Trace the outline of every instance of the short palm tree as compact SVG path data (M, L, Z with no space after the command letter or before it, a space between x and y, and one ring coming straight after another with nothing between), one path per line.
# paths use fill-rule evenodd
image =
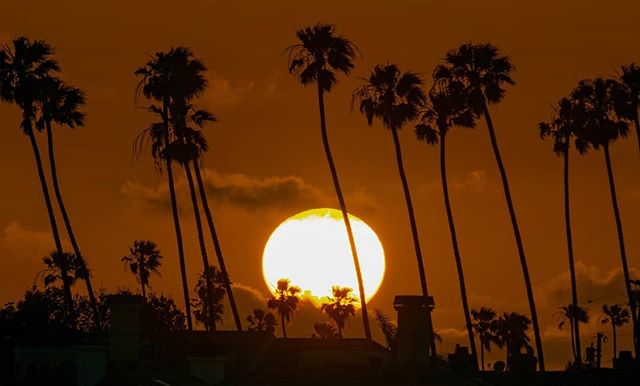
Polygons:
M523 274L532 321L539 364L541 372L545 370L542 343L534 296L526 258L515 209L511 195L507 174L500 152L496 135L488 105L498 103L502 100L506 92L505 85L511 85L515 83L511 77L514 67L509 58L501 54L498 48L490 44L477 44L465 43L458 48L447 53L443 63L435 68L433 76L436 83L444 83L459 82L464 86L467 102L476 118L484 118L487 126L493 151L501 178L505 197L516 243Z
M69 287L69 289L74 285L77 280L82 278L83 270L78 258L75 254L67 252L60 254L54 251L41 259L46 266L46 269L42 273L42 277L45 288L54 285L58 282L62 283L63 287Z
M85 282L92 311L96 325L101 325L97 302L86 262L80 250L60 189L56 164L54 141L52 123L62 126L66 126L73 129L84 125L85 114L79 110L85 103L84 93L78 88L68 85L56 78L50 77L43 80L38 97L37 103L41 112L40 117L36 122L36 127L39 131L46 130L51 178L55 196L73 249L81 269L82 278Z
M313 338L325 339L329 339L342 338L339 332L334 323L330 322L317 322L313 324L314 333L310 336Z
M445 85L441 84L433 88L429 94L429 102L420 122L416 127L416 134L419 140L423 140L432 145L440 144L440 170L444 201L457 271L464 315L471 352L477 365L478 357L470 314L462 261L458 243L454 219L450 201L446 167L446 135L453 126L472 128L476 125L471 111L465 104L464 94L461 93L462 89L459 82Z
M638 324L632 286L624 238L621 215L619 210L613 168L610 153L610 146L616 139L626 137L628 133L628 125L625 119L617 115L615 111L612 86L611 82L601 78L580 81L571 94L572 101L580 108L581 120L581 125L575 129L576 145L580 153L585 154L591 149L597 150L602 148L604 155L610 191L612 206L616 225L622 269L628 299L628 303L631 307L631 316L634 338L634 348L636 353L640 353L640 343L638 337Z
M56 253L62 255L63 251L61 239L50 196L45 176L41 157L34 131L34 122L36 118L38 93L44 81L60 70L57 62L53 57L53 50L47 42L37 40L32 41L24 37L19 37L12 41L11 45L7 45L0 49L0 101L15 104L22 112L21 129L28 137L31 145L50 223L54 240ZM73 298L69 288L64 289L64 298L70 320L74 320Z
M426 96L422 88L423 82L417 74L412 72L402 72L398 66L393 64L377 65L366 80L365 84L354 91L352 99L352 105L357 102L361 113L365 116L369 125L373 124L374 119L379 119L385 128L391 131L396 155L397 165L404 193L412 234L422 293L427 298L429 295L418 231L409 186L404 168L400 141L398 131L405 125L417 119L426 102ZM435 341L431 340L431 355L436 356ZM428 320L428 329L433 332L430 314Z
M521 353L523 349L530 353L532 349L529 343L529 338L527 334L531 321L525 315L513 312L511 313L505 313L494 321L492 327L498 343L498 345L506 347L507 359L507 368L511 368L511 363L513 355Z
M301 291L300 287L290 285L290 279L279 279L275 289L275 294L268 300L267 304L268 308L276 311L280 317L283 337L287 338L286 328L298 306L300 300L299 295Z
M635 127L639 150L640 148L640 121L639 117L640 99L640 67L634 63L621 66L621 72L618 74L617 79L612 81L613 88L614 106L617 114L633 123Z
M541 138L551 137L553 141L553 151L558 155L563 156L563 177L565 229L571 286L571 305L572 309L579 309L575 263L572 237L571 224L569 184L569 159L571 139L575 137L574 133L583 123L584 114L580 111L581 107L574 104L567 98L562 98L558 104L554 109L554 114L551 121L547 123L543 122L539 124ZM581 361L581 345L579 323L571 323L572 348L574 355L575 363L580 365Z
M384 336L387 343L387 348L393 351L395 349L397 338L397 332L398 328L396 324L385 314L376 308L375 313L377 322Z
M275 328L277 325L277 320L275 316L270 312L262 309L254 309L252 314L247 317L246 319L249 324L248 329L249 331L264 332L268 332L272 334L275 332Z
M579 306L575 307L572 303L561 307L556 313L559 320L558 327L561 330L565 324L569 323L571 337L572 351L576 365L581 363L581 352L578 347L575 331L580 331L574 327L577 324L584 323L584 324L588 323L589 319L588 311L583 307Z
M602 324L610 323L612 327L613 351L613 359L617 358L617 328L621 327L625 324L629 322L630 318L630 314L628 309L622 305L616 304L610 306L605 304L602 308L603 313L604 317L600 320Z
M129 254L122 257L121 260L129 271L133 274L140 285L142 295L146 300L146 289L149 285L149 279L152 274L160 275L159 270L161 263L162 257L161 253L157 247L156 243L150 240L135 240L133 244L129 249Z
M325 302L321 306L321 310L326 313L335 324L338 330L338 337L342 338L344 328L350 317L355 315L355 303L357 303L357 298L352 295L352 289L344 287L334 286L332 288L332 297L327 298Z
M347 75L353 70L357 49L354 44L345 37L337 35L333 25L317 24L317 25L298 30L296 36L300 42L286 49L289 55L289 72L297 77L301 84L305 85L316 84L317 88L321 133L325 155L328 163L332 179L345 225L353 259L359 291L363 317L364 330L367 339L371 339L371 335L362 274L354 236L340 182L329 142L325 114L324 97L338 81L337 74L341 73Z
M471 310L473 330L476 335L477 335L480 342L481 352L481 367L484 372L485 366L485 350L490 353L492 344L497 343L497 339L492 328L496 319L496 312L489 308L481 307L480 310Z
M217 330L216 323L222 322L224 310L223 300L225 295L224 280L221 272L216 266L209 266L208 270L209 274L210 286L208 283L205 270L200 274L194 288L197 298L193 299L192 303L194 310L194 316L196 320L204 325L205 331L213 331Z

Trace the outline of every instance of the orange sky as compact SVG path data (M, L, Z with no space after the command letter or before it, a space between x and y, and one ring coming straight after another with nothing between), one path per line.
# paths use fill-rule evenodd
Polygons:
M538 136L537 123L550 117L550 106L584 77L608 76L621 64L640 60L640 48L637 44L640 4L635 0L598 2L541 0L528 5L506 1L406 1L216 1L210 0L156 1L4 0L1 13L0 40L21 36L46 40L55 46L65 79L87 91L87 126L76 131L58 130L57 151L62 187L79 240L100 288L136 286L119 261L134 238L156 239L165 255L162 279L152 280L153 290L178 294L179 278L171 220L166 209L165 177L156 174L147 155L138 163L131 156L132 139L152 118L134 105L135 71L152 53L177 45L188 45L208 66L210 88L199 104L214 111L220 121L207 130L211 149L206 160L211 197L232 279L247 290L241 313L245 316L267 291L260 272L261 251L269 235L280 222L296 212L319 206L336 206L320 141L315 90L300 86L288 73L282 49L294 42L295 29L321 21L333 23L361 49L363 55L350 78L343 80L326 99L331 142L351 212L366 221L379 235L387 255L386 279L371 305L392 314L392 296L420 291L410 234L390 136L379 124L368 128L363 117L349 110L350 95L374 64L392 62L428 77L445 52L467 41L495 43L513 59L517 86L510 88L503 103L492 110L511 184L536 293L549 365L560 369L569 358L568 331L558 332L552 313L569 299L561 191L561 161ZM522 278L498 174L483 123L474 130L454 129L448 142L449 172L454 207L472 307L491 306L500 311L527 311ZM14 106L1 105L0 178L0 303L16 299L33 281L43 255L53 247L29 143L18 127L19 113ZM596 319L601 302L624 301L616 236L602 153L597 152L574 159L571 166L574 238L581 299L596 299L590 307ZM410 126L401 135L423 245L430 288L436 299L435 326L444 336L446 349L465 342L457 283L441 193L436 149L416 141ZM614 145L612 152L630 264L640 269L640 162L635 135ZM191 281L201 269L187 195L180 189ZM308 336L313 312L303 310L291 330ZM630 329L622 330L620 347L630 350ZM346 335L359 336L362 327L354 320ZM583 330L587 344L597 330L594 323Z

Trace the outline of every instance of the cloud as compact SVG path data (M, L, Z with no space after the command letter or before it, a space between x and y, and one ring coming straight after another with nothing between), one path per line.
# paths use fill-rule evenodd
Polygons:
M223 78L210 78L208 82L209 86L205 99L210 99L215 107L227 107L236 105L246 97L248 93L252 92L255 88L255 83L252 81L245 82L244 84Z
M454 189L461 190L471 190L477 192L484 191L487 186L487 173L483 170L473 170L467 174L462 178L454 178L452 185Z

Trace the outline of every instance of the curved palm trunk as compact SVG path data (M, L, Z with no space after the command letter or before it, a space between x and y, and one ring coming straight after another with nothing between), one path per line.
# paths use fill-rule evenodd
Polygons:
M73 250L79 261L82 269L83 279L85 282L90 303L92 309L94 322L97 326L101 326L101 317L98 310L97 303L93 289L89 272L84 259L82 255L73 231L71 224L62 196L59 186L54 150L53 135L51 126L51 122L47 119L46 124L46 128L48 148L50 169L55 196L72 246Z
M194 217L198 235L198 239L204 268L205 286L206 284L207 298L208 318L211 331L216 331L215 321L216 322L214 311L213 285L209 267L210 266L206 249L199 208L192 173L189 162L183 163L189 187L190 194L194 212Z
M453 215L449 195L446 167L446 148L445 143L446 135L440 134L440 168L445 207L447 216L458 277L462 302L465 320L471 352L474 359L475 368L477 371L477 353L473 330L473 326L471 321L466 288L461 257L460 255Z
M577 322L570 320L570 336L572 348L572 352L575 360L577 364L578 359L575 342L574 324Z
M634 350L637 356L640 351L637 334L637 315L636 313L637 305L634 300L631 284L627 258L624 239L622 223L617 201L617 197L615 183L610 156L609 148L608 144L604 144L604 153L613 208L617 230L621 260L628 299L631 310L634 348Z
M172 211L172 215L176 237L181 276L183 294L185 305L185 311L188 330L192 331L192 321L188 283L186 273L186 269L183 242L179 217L177 203L171 160L167 157L165 157L165 161L167 172ZM164 134L163 132L165 146L170 143L169 134L167 105L168 101L163 101L163 106Z
M285 322L285 319L284 314L281 314L281 322L283 337L286 338L287 338Z
M362 274L358 255L354 237L346 205L339 181L336 167L332 155L327 133L324 102L323 91L318 82L318 98L320 117L320 122L322 138L324 150L330 170L332 179L341 210L347 233L357 278L360 297L360 302L362 309L364 331L367 339L371 340L371 333Z
M211 211L209 207L207 198L198 162L193 161L194 170L202 204L212 240L221 272L223 276L225 288L229 301L237 331L242 331L241 321L232 290L231 284L224 259L218 236L215 227Z
M418 268L422 293L424 297L429 297L429 295L424 267L417 226L408 184L403 164L401 147L398 134L396 129L391 129L394 143L398 169L403 188L412 234L417 261ZM432 357L436 356L435 336L432 324L431 312L427 312L427 327L431 334L430 348Z
M57 224L47 184L43 168L42 161L36 139L31 126L31 121L27 113L24 118L27 122L28 127L26 129L34 155L41 187L43 194L56 249L56 252L62 255L63 249ZM70 323L75 320L75 314L70 282L66 265L62 263L60 268L65 302L68 310Z
M572 305L575 313L578 307L577 281L576 276L571 227L570 205L569 182L569 155L570 147L569 138L566 138L567 149L566 147L563 157L564 161L564 183L564 203L565 225L570 274L572 297ZM579 365L581 364L581 347L579 326L579 322L577 320L571 322L573 349L575 363Z
M612 320L612 326L613 344L613 348L612 346L613 352L613 359L616 359L617 357L617 342L616 327Z
M512 200L509 184L505 168L500 153L498 144L490 114L484 98L482 100L483 115L486 121L494 154L499 170L503 186L506 201L516 243L522 269L523 273L534 333L536 348L539 364L540 371L545 371L544 359L541 336L534 296L526 258L524 249L518 224L514 206Z

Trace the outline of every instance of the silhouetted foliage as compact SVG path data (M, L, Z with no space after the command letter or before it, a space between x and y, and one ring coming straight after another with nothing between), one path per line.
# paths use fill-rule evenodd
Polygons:
M246 319L249 324L248 329L249 331L264 332L268 332L273 334L277 325L277 320L275 316L270 312L265 310L259 309L254 309L252 314L247 317Z
M59 254L55 251L42 258L43 263L46 265L46 269L41 272L45 287L55 285L59 282L65 285L73 286L78 279L82 279L84 276L83 267L76 255L72 253L66 252Z
M527 334L531 322L529 318L519 313L512 312L510 313L505 313L493 321L491 328L496 338L496 343L501 347L506 347L507 359L507 368L511 369L511 359L513 355L522 353L523 348L528 354L533 350L529 342L530 340Z
M604 315L599 321L603 324L611 324L612 328L613 350L613 358L617 358L617 328L621 327L625 324L629 322L631 316L629 310L625 306L617 304L609 305L605 304L602 308L602 311Z
M325 302L321 306L321 310L326 313L335 324L338 330L338 337L343 338L343 330L350 317L355 315L355 305L357 302L357 298L352 295L352 289L344 287L334 286L332 288L332 297L327 298Z
M301 291L299 287L289 285L291 284L289 279L279 279L275 290L275 294L268 300L267 304L268 308L276 311L280 317L283 336L285 338L287 337L286 328L298 306L300 300L299 295Z
M485 368L484 352L486 351L490 352L492 344L498 344L501 348L501 344L495 334L494 328L496 327L495 321L497 315L495 311L490 308L482 307L478 310L471 310L472 324L474 333L478 336L481 347L481 367L483 371Z
M588 323L589 319L588 310L580 306L575 307L572 303L568 305L563 306L556 312L556 316L559 320L557 328L562 329L565 324L569 322L569 326L571 335L571 342L573 355L576 363L581 363L581 351L577 350L579 346L576 343L575 324L583 323L584 324Z
M384 336L387 343L387 347L391 350L395 350L397 333L397 325L389 319L390 318L381 311L376 308L375 313L377 322Z
M342 338L335 324L331 322L316 322L313 326L314 331L311 335L312 338L329 339Z
M215 322L222 322L222 318L224 311L223 300L225 295L224 278L220 270L214 266L210 266L209 270L211 277L213 291L209 292L206 284L205 272L200 273L194 288L197 298L192 299L192 303L194 315L196 322L202 323L206 331L216 330L216 326L210 324L209 307L213 306L212 314L214 317ZM210 293L213 299L209 299L209 293Z
M135 240L133 244L129 249L129 255L123 256L121 259L125 266L136 278L141 287L142 296L146 298L146 289L149 285L149 279L152 273L153 274L160 276L159 269L161 265L162 256L155 242L148 240Z

